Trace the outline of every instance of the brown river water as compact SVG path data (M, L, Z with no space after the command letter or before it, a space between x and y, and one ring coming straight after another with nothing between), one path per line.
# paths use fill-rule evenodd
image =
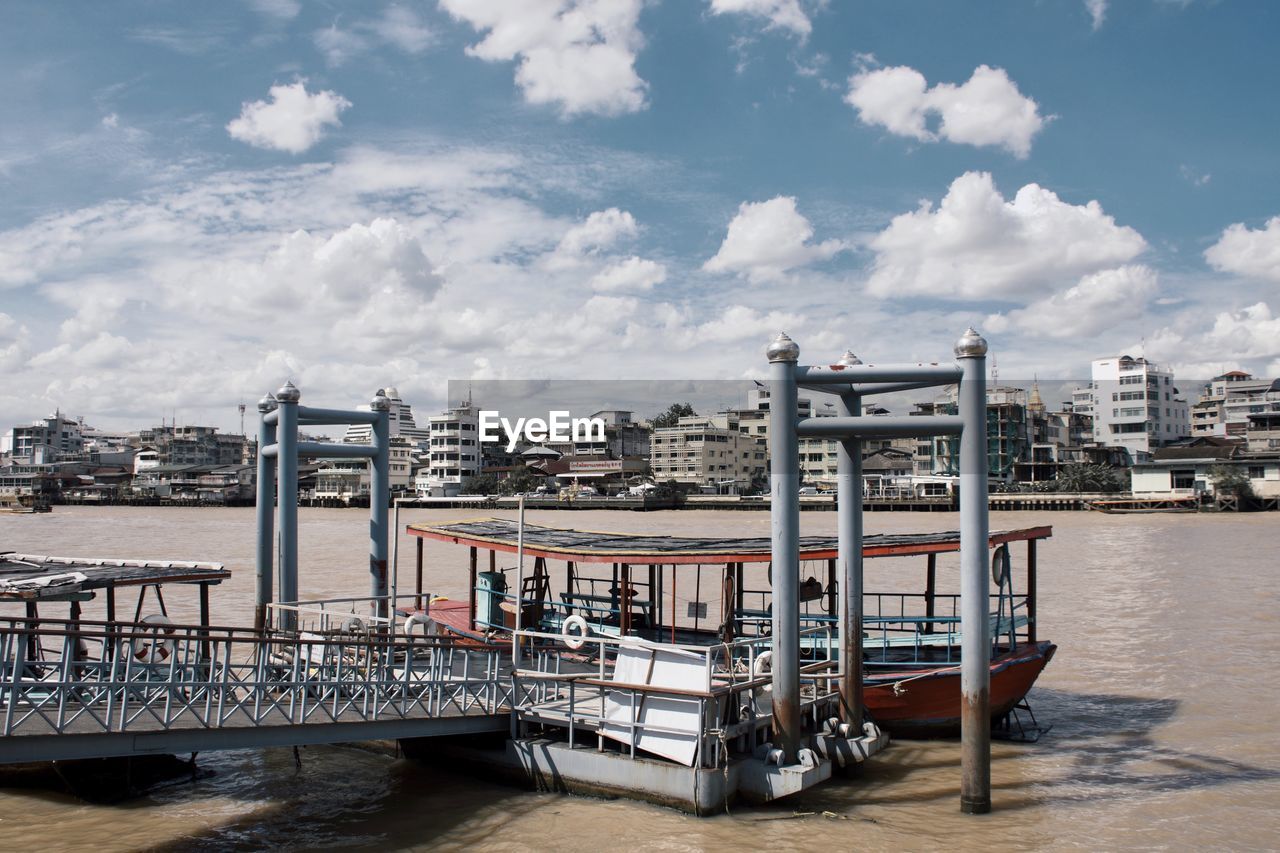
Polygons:
M979 817L959 814L959 742L895 742L854 778L838 779L789 800L703 819L644 804L526 792L356 747L306 747L299 770L289 749L204 753L199 762L214 775L112 806L86 804L63 794L0 789L0 847L17 850L255 849L702 850L1274 849L1280 846L1280 620L1280 514L1103 516L1090 513L1001 513L992 515L993 530L1051 523L1055 536L1039 546L1039 633L1060 648L1029 698L1039 719L1054 727L1038 744L995 743L993 750L993 814ZM214 624L249 624L253 591L253 509L59 508L45 516L0 516L0 549L60 555L195 559L222 562L236 574L213 594ZM367 595L367 513L359 510L301 510L300 585L303 598ZM530 512L531 523L634 532L764 536L770 528L766 512L651 512ZM466 548L426 544L428 589L456 598L466 595ZM956 514L868 514L868 533L954 529ZM923 560L870 560L867 588L921 586ZM803 533L834 533L833 513L803 513ZM459 520L472 512L412 510L400 522ZM401 537L401 591L409 591L413 548ZM193 604L175 598L170 607L183 612Z

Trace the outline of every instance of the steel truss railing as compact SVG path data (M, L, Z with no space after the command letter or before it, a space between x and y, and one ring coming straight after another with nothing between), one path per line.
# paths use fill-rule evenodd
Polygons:
M636 640L595 634L583 639L584 648L569 658L561 644L564 636L524 629L517 634L522 642L541 643L531 651L532 667L513 674L518 692L514 726L548 725L566 729L569 747L576 747L583 732L596 735L597 748L603 749L605 728L626 732L623 750L634 759L640 737L645 733L696 737L695 766L705 768L723 767L732 753L749 755L768 738L770 676L762 668L761 655L772 652L771 638L745 638L713 645L642 643L645 647L699 654L711 688L704 690L682 690L653 685L620 683L612 679L612 660L619 648ZM825 626L801 630L801 640L813 657L801 667L802 712L811 719L812 730L817 732L828 718L838 713L838 696L834 685L840 678L833 629ZM647 698L659 698L696 709L697 731L644 722L637 711ZM606 717L604 701L610 694L631 710L625 718Z
M447 638L397 635L375 630L361 634L318 633L260 634L246 629L0 618L0 735L113 733L408 720L507 713L512 704L513 685L496 647L462 647Z

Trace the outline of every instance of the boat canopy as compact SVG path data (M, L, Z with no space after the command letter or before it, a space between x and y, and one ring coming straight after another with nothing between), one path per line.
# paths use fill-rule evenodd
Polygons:
M771 540L767 537L685 537L576 530L524 524L524 552L530 556L587 563L644 563L667 564L761 563L771 561ZM413 536L494 551L517 552L518 526L514 520L489 518L437 525L409 524L406 531ZM864 536L864 554L866 558L952 552L960 550L959 531L915 534L873 534ZM837 555L837 538L833 535L800 537L801 560L835 559ZM990 545L1049 538L1052 534L1051 525L991 532Z
M0 551L0 601L28 601L60 598L70 594L117 587L170 583L219 583L231 576L231 572L218 563L178 561L157 561L54 557Z

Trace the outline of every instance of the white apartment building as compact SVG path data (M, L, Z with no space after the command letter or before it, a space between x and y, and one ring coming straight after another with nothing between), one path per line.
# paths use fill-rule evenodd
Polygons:
M1191 432L1194 437L1211 436L1245 439L1251 416L1280 412L1280 380L1258 380L1247 372L1236 370L1220 375L1204 386L1200 399L1191 408Z
M659 482L674 481L707 488L723 494L736 494L746 490L766 467L766 446L752 435L741 433L738 417L730 412L710 416L697 415L680 418L676 426L654 429L651 439L650 463L654 479Z
M1146 459L1154 449L1190 437L1190 407L1186 399L1174 385L1172 371L1145 359L1123 355L1092 361L1090 399L1093 418L1093 441L1101 445L1126 447L1134 460Z
M401 436L417 449L426 450L430 436L429 430L417 426L410 404L405 403L396 387L387 387L378 391L390 400L389 436L394 437ZM343 439L343 443L368 444L372 442L372 426L368 424L357 424L349 426ZM370 411L367 403L355 407L359 411Z
M479 441L479 410L468 400L460 405L428 419L429 433L427 464L414 483L418 494L438 496L456 496L469 479L481 474L482 456Z

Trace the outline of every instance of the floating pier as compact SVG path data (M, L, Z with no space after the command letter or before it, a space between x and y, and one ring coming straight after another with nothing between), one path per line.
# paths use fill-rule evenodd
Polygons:
M591 595L549 630L541 617L547 581L536 534L526 541L522 498L515 550L516 585L486 616L499 629L477 632L474 600L462 632L436 620L419 576L414 594L400 595L389 551L388 399L379 393L365 412L306 408L292 383L261 399L256 602L251 628L209 625L207 591L226 575L220 565L171 563L168 575L151 563L58 561L9 554L0 563L0 600L26 603L24 616L0 620L0 763L378 739L441 739L442 751L467 748L448 739L464 734L507 733L505 747L475 757L538 786L649 799L705 815L735 798L767 801L804 791L886 747L888 738L865 709L861 443L866 437L955 435L960 437L961 528L957 542L963 568L957 615L928 613L926 629L943 626L940 651L960 645L961 809L974 813L990 810L990 702L994 632L1007 631L1011 654L1017 647L1015 614L990 614L985 429L984 341L971 329L957 343L955 363L872 366L849 354L831 366L800 367L796 344L782 334L769 346L772 537L760 548L771 564L771 602L748 637L728 616L715 642L684 642L672 617L669 636L640 637L645 607L661 606L661 574L650 569L651 600L637 601L628 564L618 564L608 612L620 617L613 629L592 617ZM298 601L297 464L301 457L369 458L371 470L369 597L321 601ZM827 593L833 620L802 626L801 603L812 599L808 580L802 590L798 442L804 436L839 440L838 522ZM903 418L858 416L864 395L952 383L960 385L959 415ZM369 423L370 445L300 442L299 425ZM161 590L164 585L195 585L201 597L200 625L178 625L168 618ZM799 387L834 393L842 403L835 418L795 418ZM132 585L140 594L132 619L115 613L116 595ZM107 596L106 620L85 620L80 606L101 592ZM742 561L725 593L741 612ZM70 607L65 619L38 611L61 603ZM1035 664L1034 627L1022 656ZM142 615L148 589L160 612ZM1007 547L998 583L1009 583ZM1035 535L1028 537L1032 584ZM1041 668L1052 647L1039 648ZM472 588L478 571L472 548ZM536 560L526 575L526 553Z

